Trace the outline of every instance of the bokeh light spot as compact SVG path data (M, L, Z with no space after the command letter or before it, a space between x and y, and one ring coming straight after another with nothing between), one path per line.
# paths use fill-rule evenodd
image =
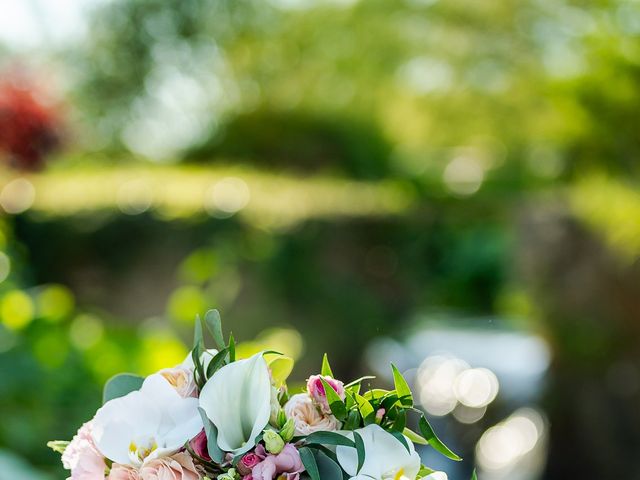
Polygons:
M0 193L0 205L8 214L19 214L29 209L33 204L35 200L36 192L35 188L31 182L24 178L17 178L6 184Z
M30 297L22 291L18 290L14 290L6 293L0 302L0 315L5 326L12 330L19 330L27 326L33 320L34 312L34 306Z

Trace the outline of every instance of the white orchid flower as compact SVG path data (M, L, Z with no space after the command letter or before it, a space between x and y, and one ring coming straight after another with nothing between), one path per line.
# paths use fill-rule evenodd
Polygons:
M155 374L146 378L140 390L132 392L122 397L111 400L98 410L94 419L92 434L95 445L104 456L116 463L138 467L155 458L171 455L180 449L189 440L197 435L203 427L196 398L182 398L173 386L160 374Z
M247 359L237 361L221 367L205 384L200 394L200 405L208 418L218 430L217 443L221 450L237 455L246 452L255 445L255 439L267 425L269 421L271 408L271 381L268 368L261 352Z
M410 448L409 452L399 440L376 424L372 424L355 431L363 438L365 453L365 461L359 472L357 471L358 457L356 449L352 447L338 446L336 452L338 463L353 480L384 480L415 479L421 467L421 461L410 440L406 439ZM347 437L353 440L353 432L343 432Z

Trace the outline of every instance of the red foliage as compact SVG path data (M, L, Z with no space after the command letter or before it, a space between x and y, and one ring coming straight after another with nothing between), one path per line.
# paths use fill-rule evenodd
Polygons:
M42 166L46 155L60 145L60 119L55 109L46 105L36 97L35 92L27 87L18 86L11 82L2 82L0 86L0 149L7 153L13 166L26 170L33 170Z

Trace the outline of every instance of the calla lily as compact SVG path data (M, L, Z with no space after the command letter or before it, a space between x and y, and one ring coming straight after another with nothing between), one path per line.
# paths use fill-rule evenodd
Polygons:
M338 462L351 479L362 480L392 480L402 478L415 479L420 469L421 461L410 440L406 439L410 448L409 452L399 440L376 424L372 424L357 430L363 440L365 449L365 461L359 472L357 471L358 457L356 449L352 447L338 446L336 452ZM343 433L353 441L354 436L352 432Z
M234 362L219 369L205 384L200 394L200 406L208 418L217 427L217 443L221 450L231 452L235 455L246 452L255 445L255 439L267 425L270 417L271 397L271 382L268 368L261 352L247 359Z
M196 436L203 427L201 418L198 411L198 400L194 398L183 398L162 375L155 374L146 378L140 390L132 392L125 396L111 400L98 410L93 423L92 436L97 449L107 458L116 463L138 467L155 458L171 455L179 450L187 441Z

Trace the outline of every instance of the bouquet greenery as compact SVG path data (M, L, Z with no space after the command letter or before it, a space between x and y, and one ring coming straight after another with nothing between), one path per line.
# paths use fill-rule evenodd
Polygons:
M394 390L362 389L373 377L363 377L345 384L334 376L325 354L320 373L309 377L304 391L289 393L285 382L293 367L293 359L274 351L264 351L247 358L237 358L233 334L225 342L219 312L211 309L204 317L204 324L215 342L216 349L206 349L204 341L203 322L198 318L195 323L194 345L191 354L178 366L162 370L145 378L130 374L119 374L109 380L104 388L104 403L91 420L83 425L71 442L50 442L48 446L62 453L62 461L74 480L276 480L298 480L303 477L313 480L417 480L439 480L447 478L445 473L433 471L422 464L414 444L429 445L448 458L458 461L459 457L440 441L423 413L413 406L412 392L402 375L393 364ZM417 416L417 432L408 428L410 416Z

